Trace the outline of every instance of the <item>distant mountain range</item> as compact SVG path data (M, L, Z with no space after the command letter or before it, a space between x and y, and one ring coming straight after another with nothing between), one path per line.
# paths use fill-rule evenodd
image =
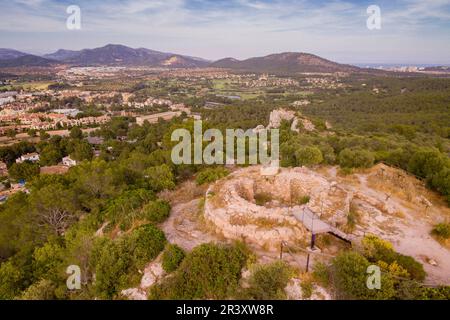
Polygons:
M12 49L10 53L6 53L5 49L1 49L3 52L3 54L0 54L0 67L37 67L50 66L56 63L56 61L51 60L41 57L24 53L17 52L21 54L14 58L11 58L11 54L15 54Z
M0 60L6 60L15 59L26 55L28 54L12 49L10 49L0 48Z
M93 49L85 49L80 51L58 50L57 52L43 56L46 58L69 64L82 65L113 65L156 66L179 67L203 67L209 65L210 62L202 59L170 53L161 52L143 48L134 49L123 45L109 45Z
M426 67L425 66L424 71L435 72L441 72L450 73L450 66L435 66L431 67Z
M312 54L291 52L273 54L262 57L256 57L244 60L237 60L230 57L213 62L200 58L177 54L156 51L140 47L136 49L121 45L110 44L103 47L91 49L85 49L77 51L61 49L53 53L40 56L33 55L10 49L0 49L0 67L27 67L59 65L63 64L77 66L115 65L120 66L141 66L183 68L210 67L224 68L241 71L277 73L319 73L375 71L371 69L365 69L350 65L337 63Z
M304 53L287 52L285 53L273 54L266 56L247 59L242 61L231 58L227 58L214 62L210 66L215 67L258 72L284 72L288 73L297 72L304 72L302 73L313 72L325 73L334 72L356 72L362 70L355 66L341 64L327 60L312 54Z
M121 45L114 45L110 44L103 47L91 49L85 49L78 51L67 50L61 49L53 53L45 55L41 57L25 53L10 49L0 49L0 67L10 67L45 66L61 64L66 64L83 66L108 65L141 66L168 67L172 67L176 68L181 67L207 67L211 62L204 59L176 54L161 52L143 48L135 49Z

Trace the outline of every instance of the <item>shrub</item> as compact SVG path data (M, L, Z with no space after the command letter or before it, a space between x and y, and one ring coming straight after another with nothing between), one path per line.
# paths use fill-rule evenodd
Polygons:
M249 298L261 300L286 299L286 295L284 289L292 275L292 271L286 263L282 261L277 261L273 263L265 265L258 265L253 272L249 280L249 287L247 290L247 295Z
M313 279L319 284L324 287L328 287L329 286L330 278L330 273L328 267L323 263L319 262L314 265L313 272Z
M264 206L264 205L272 200L272 196L268 193L262 192L258 193L257 193L254 195L255 203L260 206Z
M63 253L63 249L57 244L52 242L48 242L41 247L36 248L33 253L33 260L32 264L33 268L33 276L37 279L45 278L50 280L57 281L58 277L58 268L62 261Z
M101 298L106 299L110 299L116 296L118 292L128 284L129 280L128 274L131 267L132 260L130 255L130 251L127 250L120 241L105 240L97 242L95 250L96 250L96 254L92 255L95 257L95 276L96 274L94 289L96 294Z
M96 277L94 289L97 295L101 298L109 299L114 297L124 288L133 285L139 275L138 270L143 268L145 264L154 259L163 249L165 245L165 237L163 232L151 224L147 224L136 229L129 235L114 241L107 239L98 239L93 249L92 256L94 257L92 263L94 264Z
M344 252L336 257L333 261L333 273L334 285L337 290L338 297L346 299L392 299L395 295L394 283L388 275L382 274L381 277L381 290L371 290L367 288L367 269L370 264L368 260L363 256L355 252Z
M112 228L115 224L119 223L122 230L128 229L131 225L133 221L138 215L136 212L143 204L147 202L155 199L155 195L152 191L140 188L142 189L129 190L124 192L118 197L109 202L105 210L106 218L110 220Z
M166 239L164 233L159 229L151 224L146 224L134 230L129 236L124 239L127 250L130 253L136 267L139 269L144 267L146 263L150 262L152 260L163 250L166 243Z
M364 256L368 258L371 261L377 261L382 260L388 256L392 254L393 250L392 244L388 241L379 238L373 235L366 235L362 240L362 244L364 252Z
M74 126L76 127L73 127L70 131L70 138L75 139L81 139L83 138L83 134L82 130L78 127Z
M55 294L56 286L52 281L43 279L33 284L24 291L20 297L21 300L55 300L56 298Z
M227 246L211 244L203 244L195 248L187 255L173 275L165 279L159 284L152 286L149 295L149 299L224 299L231 296L235 293L241 275L241 271L247 261L248 251L243 244L239 243L232 246Z
M443 195L447 197L448 200L450 200L450 167L447 167L435 174L433 174L429 182L432 188L433 188L439 192ZM450 201L448 201L449 203L450 205Z
M301 287L302 292L302 296L304 299L308 299L311 298L313 291L313 285L311 281L302 281L300 285Z
M434 174L439 172L444 169L449 160L445 156L437 150L429 149L422 149L413 154L411 158L408 163L408 171L420 177L425 178L432 176Z
M178 246L174 244L169 244L166 248L163 254L162 259L162 266L165 271L169 273L175 271L183 260L185 256L185 252Z
M202 171L197 175L196 180L197 185L201 185L206 183L210 183L220 179L228 175L229 171L225 168L221 167L216 167L218 168L209 168Z
M300 148L295 152L295 156L297 160L297 165L300 166L310 166L314 165L319 164L323 161L323 156L321 151L319 148L311 146L307 146L305 147Z
M433 228L432 233L433 234L444 239L449 239L450 237L450 223L439 223Z
M173 189L175 186L175 178L173 173L170 167L165 164L161 164L163 165L151 167L145 170L144 173L148 180L147 182L149 186L153 191L158 192L167 189Z
M9 175L12 179L19 180L23 179L26 180L30 180L34 177L38 175L39 175L40 169L39 164L26 161L22 163L14 163L9 169Z
M425 300L450 300L450 286L440 286L442 287L432 288L422 288L421 295L419 298Z
M143 207L142 209L142 213L143 217L147 219L149 222L156 223L160 223L162 222L169 217L171 208L169 203L166 201L158 199L158 200L150 202Z
M399 283L397 290L397 298L404 300L450 300L450 286L430 287L426 287L422 286L419 282L413 281L403 281Z
M334 150L330 145L325 143L321 143L318 147L320 150L322 154L324 161L324 163L330 164L334 164L336 160L336 156Z
M11 260L6 261L0 264L0 299L5 300L14 299L15 296L19 294L21 290L23 290L24 275L22 270L16 266L14 264Z
M344 168L368 168L372 166L375 160L374 156L371 151L360 149L350 149L346 148L339 153L338 161L340 166Z
M310 196L306 195L307 196L302 196L298 198L297 198L295 202L299 205L307 204L310 200Z
M412 257L403 255L398 253L394 251L391 243L372 235L368 235L363 238L362 242L364 250L364 255L372 262L376 263L380 261L386 262L389 265L396 261L400 266L406 269L411 278L421 281L421 280L425 279L426 274L423 268L423 265L417 261Z
M424 280L426 276L426 272L425 272L422 264L414 259L413 257L404 255L397 253L394 261L397 261L398 264L402 267L407 270L407 271L411 277L412 278L419 281L423 281ZM392 263L393 261L389 261L389 263Z

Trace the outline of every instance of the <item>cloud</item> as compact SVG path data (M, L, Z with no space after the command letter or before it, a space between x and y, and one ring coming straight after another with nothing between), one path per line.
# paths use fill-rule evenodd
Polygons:
M414 54L413 46L416 52L425 33L429 44L437 49L450 51L450 45L441 44L442 40L449 40L450 0L401 0L397 1L379 0L372 1L382 8L382 30L371 32L366 29L367 6L358 1L344 0L325 1L307 0L114 0L108 1L92 0L66 1L48 0L15 0L6 4L0 13L0 40L14 34L20 38L20 33L65 33L66 6L77 3L81 8L82 18L82 30L72 38L80 46L91 44L96 38L98 43L113 39L117 42L147 46L157 49L175 50L213 58L217 58L233 54L239 57L286 50L304 51L309 50L319 53L347 52L362 53L366 47L371 49L365 54L369 58L385 55L398 43L407 43L407 47L401 48L403 56ZM61 43L59 47L67 47L67 43Z

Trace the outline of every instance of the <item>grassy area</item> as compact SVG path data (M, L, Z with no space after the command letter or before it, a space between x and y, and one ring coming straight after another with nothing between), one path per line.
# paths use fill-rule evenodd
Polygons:
M48 82L32 82L16 83L12 86L15 87L21 87L26 90L47 90L49 85L53 84L55 82L50 82L46 81Z
M227 90L225 89L229 88L229 84L228 80L224 79L215 79L211 82L213 82L213 89L216 90Z

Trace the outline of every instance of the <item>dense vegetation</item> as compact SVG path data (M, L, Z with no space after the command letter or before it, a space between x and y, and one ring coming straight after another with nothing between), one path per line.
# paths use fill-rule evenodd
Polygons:
M200 245L192 250L184 259L172 277L166 278L163 282L152 287L149 296L152 299L224 299L231 296L236 292L241 275L241 270L245 266L248 256L248 251L242 244L238 243L230 247L220 246L209 244Z
M162 252L163 269L172 274L150 289L149 297L153 299L224 299L229 298L280 299L285 297L284 289L293 271L282 263L256 267L249 280L249 287L244 290L240 287L242 269L248 264L250 253L243 244L223 245L203 244L188 252L166 241L165 234L157 227L170 215L170 204L157 196L160 191L175 188L180 181L193 177L199 185L210 183L227 175L228 171L220 166L211 168L205 165L174 165L169 156L174 143L170 141L171 132L177 128L186 128L192 132L193 122L183 115L173 120L138 126L128 117L116 117L91 134L104 139L103 143L95 147L99 156L95 158L92 147L78 128L72 129L68 137L50 136L40 132L40 142L35 144L24 142L0 148L0 159L7 164L11 181L25 180L28 193L18 192L0 206L0 299L36 299L121 298L120 291L137 284L143 267ZM291 132L290 123L282 122L280 138L281 165L286 166L312 166L320 164L338 165L345 170L370 167L381 161L401 168L425 180L428 186L450 199L449 123L450 81L443 79L389 79L379 78L358 80L350 78L345 89L315 92L311 97L312 105L293 109L310 118L319 130ZM341 298L366 299L448 298L448 288L425 288L419 284L426 277L422 265L413 259L395 252L390 244L373 237L366 237L363 252L346 252L339 255L330 267L318 266L316 272L322 284L333 287ZM203 128L234 128L249 129L261 124L267 125L270 111L305 97L301 95L266 95L243 101L222 101L224 106L211 109L202 108L204 99L190 98L204 118ZM155 96L165 96L168 90L175 92L180 88L166 80L156 85L135 84L136 99L144 99L150 92ZM41 175L39 167L57 164L67 155L80 163L63 175ZM365 285L366 269L371 263L383 268L382 290L368 291ZM73 292L66 289L66 268L70 265L81 266L82 289ZM14 162L20 155L36 151L40 153L40 163ZM445 239L449 234L448 223L435 226L433 234ZM93 106L79 106L80 101L73 98L70 105L82 108L86 114L94 114ZM260 193L254 196L260 204L269 201L267 195ZM333 124L333 129L326 131L325 120ZM307 203L309 199L303 198L298 203ZM372 92L375 86L380 93Z
M319 263L315 267L314 276L317 282L324 286L333 288L337 297L345 299L437 299L447 300L450 296L450 287L428 287L421 284L426 275L421 264L411 257L402 255L394 251L391 243L380 239L374 236L367 236L362 240L363 247L362 252L352 251L347 251L340 254L333 260L329 267ZM381 285L379 290L369 290L366 284L367 278L367 270L370 265L376 265L381 268Z

